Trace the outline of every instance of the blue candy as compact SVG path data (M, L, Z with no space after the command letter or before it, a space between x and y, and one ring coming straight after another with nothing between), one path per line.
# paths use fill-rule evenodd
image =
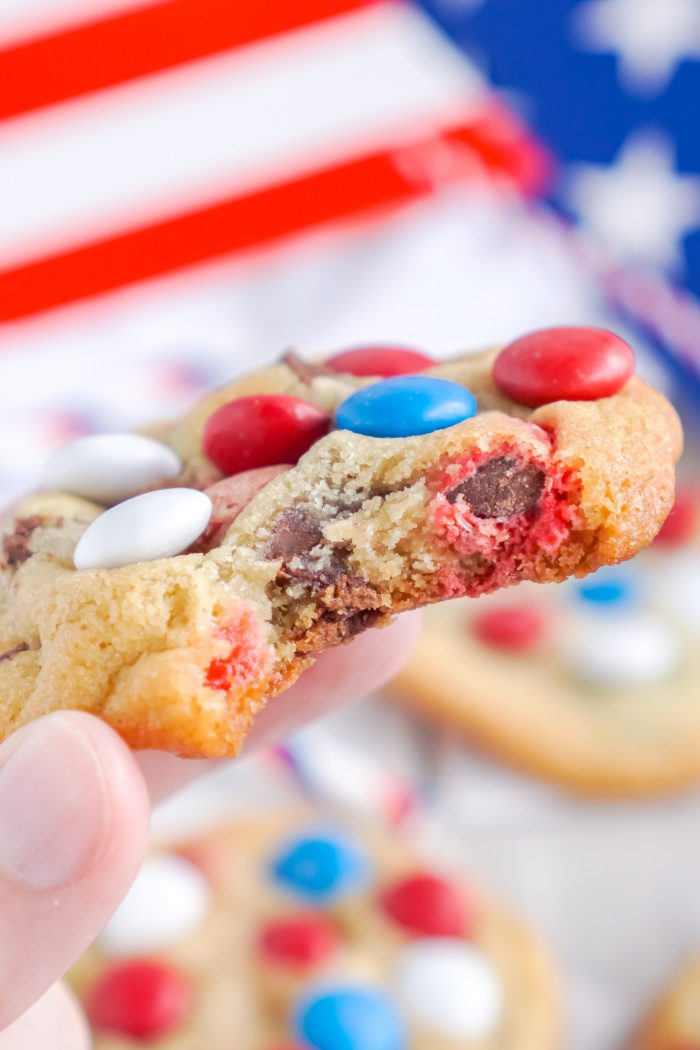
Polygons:
M582 582L576 585L576 592L579 599L591 604L604 608L629 604L636 598L636 589L633 582L624 570L602 569L597 572Z
M354 393L339 406L336 412L337 427L357 433L375 437L404 437L425 434L454 425L474 416L477 410L476 400L469 391L455 383L426 376L415 375L395 377L373 384Z
M402 1023L393 1005L378 992L366 987L351 986L323 990L309 996L300 1003L295 1013L295 1033L302 1043L316 1050L406 1050L408 1043Z
M309 901L323 904L366 882L369 869L368 861L350 841L334 834L301 837L291 842L277 855L272 864L272 873L275 880L287 890Z

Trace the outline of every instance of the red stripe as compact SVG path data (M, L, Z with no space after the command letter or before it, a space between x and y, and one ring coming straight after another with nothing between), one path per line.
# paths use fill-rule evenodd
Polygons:
M233 48L366 7L377 0L165 0L153 5L0 50L0 118L10 117Z
M493 114L485 113L480 120L400 149L378 153L243 196L237 196L168 220L18 267L0 272L0 321L13 321L36 313L212 259L260 247L308 229L388 207L396 207L433 191L439 183L477 175L478 170L489 172L489 179L503 177L526 193L533 189L535 173L542 174L540 149L523 136L515 124L495 127ZM439 151L439 172L432 162L435 150Z

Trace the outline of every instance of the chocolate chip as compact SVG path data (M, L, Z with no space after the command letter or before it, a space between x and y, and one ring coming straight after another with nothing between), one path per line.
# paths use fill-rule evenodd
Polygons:
M509 455L503 455L486 461L468 478L446 493L448 501L453 504L461 497L477 517L490 518L508 518L525 513L537 505L543 490L545 478L544 471L531 463L524 463Z
M34 531L43 524L43 519L37 515L24 518L20 518L16 520L13 532L4 537L2 543L3 550L9 566L14 568L28 560L32 553L29 542Z
M25 642L21 642L5 652L0 653L0 661L12 659L17 654L28 650L30 646Z
M277 519L273 528L273 534L267 550L267 557L271 559L283 558L289 559L297 555L305 554L319 544L323 538L323 534L319 521L305 512L294 508L283 512Z
M295 350L290 350L284 353L280 360L291 369L300 380L306 384L310 384L315 377L326 375L333 375L332 371L323 365L318 365L305 361Z
M295 639L297 651L305 654L319 652L348 640L367 628L384 622L388 615L389 597L364 579L345 573L341 574L318 598L319 609L318 618Z

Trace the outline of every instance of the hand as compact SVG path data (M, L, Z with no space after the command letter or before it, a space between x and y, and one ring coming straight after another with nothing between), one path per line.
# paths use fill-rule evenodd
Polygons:
M25 726L0 746L0 989L0 1050L34 1050L51 1045L52 1050L86 1050L91 1045L81 1011L65 987L56 982L99 932L124 895L139 868L148 844L149 806L214 765L212 761L179 759L162 753L132 754L116 733L98 719L79 711L51 714ZM247 746L258 747L278 741L303 722L379 687L397 671L415 638L417 618L408 614L384 631L370 630L349 645L326 653L301 680L269 705L258 719Z

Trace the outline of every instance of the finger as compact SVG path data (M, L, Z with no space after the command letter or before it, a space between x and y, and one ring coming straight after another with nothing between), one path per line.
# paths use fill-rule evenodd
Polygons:
M272 700L256 719L245 745L246 752L279 742L300 726L349 702L359 699L380 688L395 675L408 657L416 640L420 625L420 613L407 613L399 617L387 628L369 630L358 636L351 645L338 647L325 653L307 673L287 690Z
M75 998L64 985L59 983L54 985L27 1011L0 1034L0 1050L42 1050L49 1047L53 1050L89 1050L91 1042L87 1026L81 1009Z
M48 715L21 729L0 746L0 945L0 1029L16 1019L53 984L98 933L123 896L136 873L147 846L149 809L144 781L130 751L115 732L99 720L79 711Z
M245 753L280 741L301 725L345 703L362 697L381 687L397 672L407 658L415 642L420 625L420 613L404 613L388 628L367 630L350 644L323 653L313 666L290 688L270 701L265 709L257 717L245 746ZM196 777L214 768L219 763L209 760L182 759L160 752L142 752L136 757L147 782L152 801L160 801Z

